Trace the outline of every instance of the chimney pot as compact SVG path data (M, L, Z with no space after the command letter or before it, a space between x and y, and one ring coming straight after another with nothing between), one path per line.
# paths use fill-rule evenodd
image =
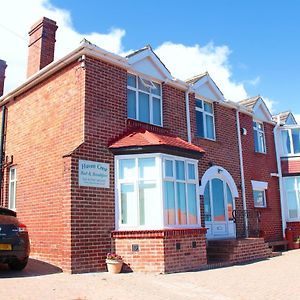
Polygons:
M57 28L56 22L50 19L43 17L32 26L29 32L29 47L27 73L27 77L31 76L49 64L54 60L55 41L55 36Z
M4 88L5 75L5 72L7 65L5 61L4 60L0 60L0 98L3 94Z

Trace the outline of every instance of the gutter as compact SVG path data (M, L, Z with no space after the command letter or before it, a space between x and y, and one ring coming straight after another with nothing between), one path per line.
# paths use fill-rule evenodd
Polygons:
M1 202L2 190L3 176L4 170L3 172L4 150L4 138L6 119L6 107L4 106L2 106L2 120L0 140L0 204ZM4 203L1 204L4 206Z
M240 109L237 109L236 112L237 127L238 145L239 151L240 169L241 181L242 195L242 199L244 210L247 211L246 195L245 188L244 166L243 161L243 154L241 138L241 132L239 114ZM248 238L248 219L246 216L245 221L246 238L247 236Z
M283 192L283 182L282 173L281 162L279 152L280 151L279 146L277 135L277 131L280 125L280 116L279 114L277 121L277 123L273 130L274 139L275 145L276 158L278 173L279 186L280 198L281 213L282 223L282 232L284 238L285 236L286 223L285 212L285 206Z

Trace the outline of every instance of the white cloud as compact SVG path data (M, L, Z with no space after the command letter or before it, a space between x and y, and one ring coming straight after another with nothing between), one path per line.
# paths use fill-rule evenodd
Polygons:
M275 110L276 106L279 102L266 97L263 97L263 99L267 106L270 112L273 114L275 113Z
M257 86L260 82L260 76L255 77L254 79L246 80L245 83L247 83L252 86Z
M1 41L0 58L6 61L8 66L6 70L5 92L9 91L24 81L26 77L27 60L28 50L28 32L31 25L43 16L49 17L57 22L58 28L56 36L56 41L55 58L59 58L79 46L80 42L84 37L101 47L112 52L119 53L123 51L122 46L122 38L125 34L125 31L121 29L112 29L106 34L95 32L83 34L76 31L73 27L70 14L68 11L56 8L51 4L49 0L33 0L27 1L11 0L2 2L1 6L0 33ZM100 28L95 28L95 30L100 31Z
M0 32L1 40L7 42L1 43L0 52L0 59L6 60L8 65L6 75L5 92L7 92L24 81L26 77L28 42L28 31L32 24L44 15L56 21L59 27L57 31L56 40L56 44L55 59L60 58L78 46L81 40L85 37L93 43L109 51L119 54L124 54L126 50L122 45L122 39L125 34L125 30L116 28L107 33L100 33L102 28L95 28L95 32L89 33L83 33L79 32L73 27L70 12L56 7L51 4L51 0L35 0L25 1L12 0L8 1L3 1L1 8L2 13L0 21ZM203 72L208 71L227 99L237 101L248 97L245 87L247 81L241 82L233 80L231 67L229 61L231 51L227 45L216 46L212 42L202 46L198 44L190 46L169 42L165 42L154 50L170 70L173 76L183 80ZM258 83L261 78L257 77L247 82L253 85Z
M203 72L208 71L211 76L223 93L225 98L236 101L247 98L247 93L242 82L235 82L232 78L231 68L229 62L230 49L226 46L215 46L212 42L202 47L197 44L193 46L186 46L182 44L175 44L171 42L166 42L154 50L169 69L174 76L181 79L186 79Z

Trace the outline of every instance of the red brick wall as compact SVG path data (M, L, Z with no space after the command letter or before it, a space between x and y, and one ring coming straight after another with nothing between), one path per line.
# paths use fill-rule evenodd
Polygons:
M113 248L115 252L122 256L125 264L124 270L128 270L140 272L150 272L165 273L190 271L199 269L207 264L206 254L205 229L185 229L179 230L173 230L139 231L133 231L129 232L123 231L112 232L113 242ZM139 251L132 251L132 245L138 245ZM176 249L176 244L180 246L180 249ZM193 242L195 243L193 248Z
M269 241L278 240L282 239L281 213L280 202L279 183L277 177L271 177L271 173L278 173L277 166L273 130L274 126L272 124L264 123L265 138L266 138L267 153L265 154L255 152L254 147L253 118L248 115L240 113L240 124L241 128L246 128L247 131L247 135L242 135L243 158L244 162L244 168L247 204L247 209L254 209L253 194L251 180L268 182L268 189L266 190L267 206L268 207L256 209L261 212L261 221L260 226L261 230L265 231L265 238Z
M70 270L70 259L66 255L70 250L71 237L70 232L70 222L68 210L71 205L70 163L69 159L63 159L64 155L70 152L83 142L83 116L84 104L83 100L84 94L83 86L84 78L84 70L80 68L77 62L60 71L27 92L18 96L7 104L7 121L5 151L5 155L9 157L13 156L13 164L17 169L17 188L16 203L18 216L28 227L31 243L32 255ZM8 166L5 170L4 187L2 205L8 206Z
M291 228L293 233L293 238L295 239L299 237L300 237L300 222L287 222L287 228Z
M300 174L300 159L298 156L297 158L283 159L281 161L282 174L285 175L295 175Z

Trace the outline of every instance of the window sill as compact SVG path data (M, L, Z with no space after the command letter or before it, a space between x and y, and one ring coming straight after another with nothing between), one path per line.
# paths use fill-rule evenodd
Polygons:
M267 154L267 152L258 152L254 151L254 154L258 156L266 156Z
M213 143L216 143L221 144L215 139L208 139L204 137L195 136L194 138L198 140L200 140L205 141L211 143L209 142Z

